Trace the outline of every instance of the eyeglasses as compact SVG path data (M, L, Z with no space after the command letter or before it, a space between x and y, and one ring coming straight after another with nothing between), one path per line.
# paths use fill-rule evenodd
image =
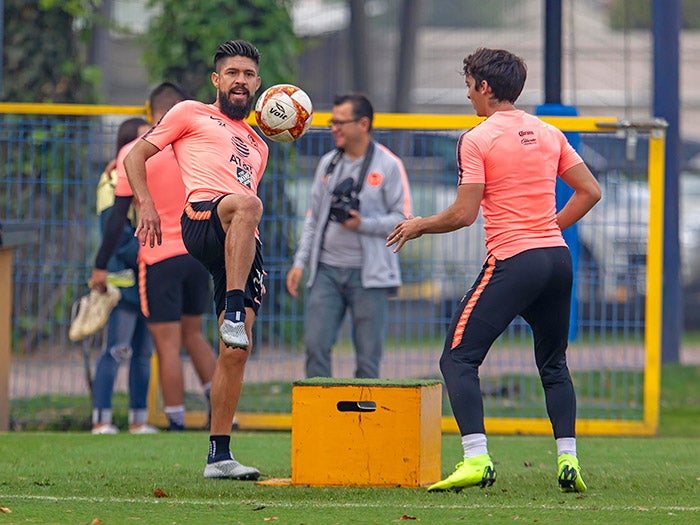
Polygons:
M354 118L356 119L338 120L331 120L328 122L328 126L331 127L338 126L338 127L351 123L359 122L360 118Z

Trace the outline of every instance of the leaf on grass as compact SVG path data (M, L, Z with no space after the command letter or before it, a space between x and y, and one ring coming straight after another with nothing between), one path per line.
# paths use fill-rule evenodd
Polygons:
M404 514L399 519L400 521L407 520L417 520L417 518L416 517Z
M260 505L253 509L253 511L259 511L264 509L267 507L264 505Z
M11 509L10 509L6 507L0 507L0 513L10 513L12 512Z
M157 498L167 498L168 496L162 489L158 488L157 488L153 491L153 495Z
M264 518L263 521L276 521L279 519L276 517L266 517L268 518Z
M100 525L104 522L102 520L98 518L94 518L91 523L91 525Z
M525 467L531 467L533 466L533 462L529 461L525 461L524 464Z

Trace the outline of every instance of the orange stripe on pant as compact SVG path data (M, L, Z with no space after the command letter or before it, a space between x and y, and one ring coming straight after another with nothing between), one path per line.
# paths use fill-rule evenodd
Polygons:
M139 285L139 294L141 310L144 316L148 318L150 314L149 310L148 303L146 288L146 265L143 261L139 261L138 283Z
M495 257L489 256L487 260L487 266L484 271L483 276L477 287L465 305L455 329L450 350L458 346L462 339L465 328L473 309L482 293L492 277L495 267Z
M199 211L195 211L190 203L187 203L184 210L188 218L192 220L208 220L211 216L211 210Z

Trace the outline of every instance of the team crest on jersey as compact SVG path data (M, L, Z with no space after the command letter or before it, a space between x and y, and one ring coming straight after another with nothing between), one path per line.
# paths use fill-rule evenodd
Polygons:
M372 187L378 187L382 184L383 178L382 174L378 172L373 172L367 175L367 184Z
M231 141L239 155L243 157L248 157L250 154L250 150L248 146L244 141L244 140L237 136L232 136Z
M252 188L251 178L251 174L243 169L237 166L236 175L239 182L247 187Z

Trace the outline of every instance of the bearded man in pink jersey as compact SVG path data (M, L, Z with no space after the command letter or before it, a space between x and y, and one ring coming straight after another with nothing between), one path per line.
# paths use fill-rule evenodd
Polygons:
M136 234L144 246L162 242L160 219L146 180L146 160L171 144L187 191L186 202L181 221L183 241L188 251L208 269L214 280L214 297L220 325L219 354L211 387L211 431L208 458L203 477L253 480L259 478L259 471L236 461L230 451L230 433L242 386L245 364L249 354L252 329L263 295L263 262L257 228L264 208L256 193L268 159L268 146L245 121L251 110L255 93L260 87L259 67L260 53L251 43L241 40L232 40L219 45L214 56L214 71L210 77L217 93L213 105L185 100L172 108L132 149L124 161L127 177L140 207L139 219Z
M561 232L584 216L601 198L600 186L561 131L514 107L526 80L526 68L522 59L505 50L479 49L462 61L469 98L477 114L487 119L460 137L457 148L458 168L458 192L455 202L441 213L428 217L415 217L399 223L386 240L398 252L407 241L429 233L445 233L469 226L474 222L481 207L486 235L487 259L479 276L460 302L449 326L440 364L454 414L461 433L464 457L451 475L429 487L429 491L459 490L473 486L487 487L495 482L496 472L488 451L478 370L493 343L516 316L521 315L532 329L536 363L544 390L547 409L556 442L558 457L558 486L563 492L582 492L586 490L577 458L575 432L576 398L566 359L573 271L571 257ZM559 213L555 206L555 187L557 175L575 191Z

